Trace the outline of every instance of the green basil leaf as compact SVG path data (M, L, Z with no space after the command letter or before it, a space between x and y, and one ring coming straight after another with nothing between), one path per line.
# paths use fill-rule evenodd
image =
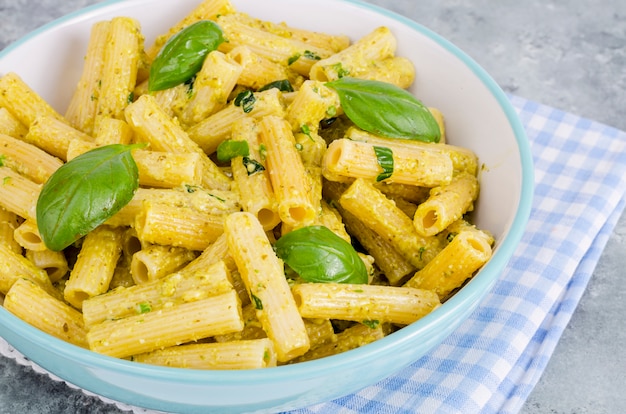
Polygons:
M256 98L253 92L249 90L241 92L235 97L234 101L234 105L238 107L242 107L244 113L248 113L252 111L254 107L255 101L256 103Z
M399 138L431 142L440 142L441 132L435 119L429 110L409 92L392 84L379 81L343 77L325 84L338 92L341 105L348 118L361 129L379 135L392 138Z
M51 250L60 251L85 235L94 229L116 213L130 201L138 187L138 171L130 151L145 145L125 145L115 144L97 148L76 157L59 168L45 183L39 195L36 210L38 229L46 246Z
M273 88L277 88L279 91L284 92L292 92L294 91L293 87L289 81L290 80L284 79L286 80L278 80L270 83L262 87L258 90L260 92L272 89Z
M331 282L340 283L366 284L368 280L367 270L363 262L351 244L341 238L324 226L308 226L290 232L284 235L277 240L274 247L277 255L293 270L303 279L309 282L327 283Z
M234 158L239 156L243 157L249 155L249 146L247 141L225 140L218 145L217 152L217 159L222 162L227 162Z
M373 148L376 155L378 164L383 170L383 172L377 176L376 181L379 182L390 177L394 171L394 164L393 153L391 149L386 147L374 146Z
M248 177L254 174L265 170L265 167L259 162L246 156L244 156L242 160L243 164L246 169Z
M189 81L201 68L207 55L225 41L221 28L215 22L208 20L201 20L188 26L170 38L163 47L152 63L149 75L149 91L155 91L167 89Z

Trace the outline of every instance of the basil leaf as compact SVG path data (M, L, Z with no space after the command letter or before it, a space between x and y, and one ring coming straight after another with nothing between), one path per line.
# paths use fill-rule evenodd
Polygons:
M428 109L408 91L389 83L378 81L344 77L325 84L338 92L341 105L348 118L361 129L379 135L392 138L399 138L429 142L439 142L441 134L438 124Z
M46 246L51 250L60 251L85 235L114 215L131 200L138 186L138 171L130 151L143 145L125 145L115 144L97 148L78 156L62 166L50 177L41 190L36 207L38 229Z
M221 28L215 22L208 20L201 20L188 26L170 38L163 47L152 63L149 76L149 91L155 91L167 89L189 81L201 68L207 55L225 41Z
M217 159L222 162L230 161L233 158L240 156L244 157L249 155L249 146L247 141L225 140L218 145L217 152Z
M374 146L373 148L376 155L378 164L383 170L383 172L377 176L376 181L379 182L390 177L393 173L394 169L394 164L393 153L391 149L386 147Z
M246 156L244 156L242 160L243 164L246 169L248 177L258 172L264 171L265 167L259 162Z
M294 91L293 87L289 81L290 80L284 79L286 80L279 80L271 82L268 84L262 87L258 90L260 92L272 89L273 88L277 88L279 91L284 92L292 92Z
M244 113L248 113L253 110L256 99L253 92L249 90L246 90L238 94L234 100L234 105L238 107L242 107Z
M277 255L293 270L303 279L309 282L327 283L331 282L342 283L366 284L368 280L367 270L363 262L351 244L341 238L324 226L308 226L290 232L284 235L277 240L274 247Z

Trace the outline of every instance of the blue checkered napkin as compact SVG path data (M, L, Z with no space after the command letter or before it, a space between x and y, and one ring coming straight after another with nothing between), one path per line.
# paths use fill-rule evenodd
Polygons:
M518 413L542 373L560 337L580 299L610 234L624 207L624 195L626 191L626 133L513 95L510 100L518 112L530 140L535 166L536 191L533 207L526 232L517 250L493 290L470 318L434 351L395 375L353 395L293 412L298 414L321 413L345 414L352 413Z

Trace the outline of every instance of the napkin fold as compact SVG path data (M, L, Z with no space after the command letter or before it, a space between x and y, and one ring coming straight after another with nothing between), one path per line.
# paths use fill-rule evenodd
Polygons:
M530 142L535 168L535 195L527 229L517 249L493 289L466 322L432 352L390 377L349 396L291 412L290 414L423 413L515 413L519 411L543 372L586 287L609 237L625 205L626 181L626 132L532 101L511 94L510 100L525 127ZM32 366L37 372L46 372L27 359L0 338L0 354L16 359L20 364ZM115 405L122 410L143 413L153 412L99 397L104 401ZM48 374L53 380L60 381L56 376Z

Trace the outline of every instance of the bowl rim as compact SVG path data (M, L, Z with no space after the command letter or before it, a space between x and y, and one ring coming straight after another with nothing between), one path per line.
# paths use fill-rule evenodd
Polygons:
M410 340L431 325L441 319L451 310L470 300L478 294L490 291L513 254L525 231L531 210L534 188L534 172L532 155L524 127L507 95L483 68L468 55L448 40L425 26L388 9L358 0L334 0L340 3L347 3L388 17L431 39L464 63L481 81L496 100L513 130L519 153L522 175L517 209L509 228L490 260L471 281L438 309L410 325L386 337L364 346L341 354L296 364L256 370L227 371L164 367L138 363L111 357L78 347L45 333L18 318L0 306L0 324L25 340L37 343L45 343L50 352L67 356L77 362L93 368L101 368L135 376L145 375L155 380L162 379L183 383L197 383L241 384L242 377L249 381L257 381L271 377L273 381L313 376L322 372L337 371L380 353L385 354L385 350ZM0 53L0 60L24 43L52 29L71 23L75 20L88 18L91 14L119 3L150 1L146 0L108 0L82 8L43 25L8 45Z

